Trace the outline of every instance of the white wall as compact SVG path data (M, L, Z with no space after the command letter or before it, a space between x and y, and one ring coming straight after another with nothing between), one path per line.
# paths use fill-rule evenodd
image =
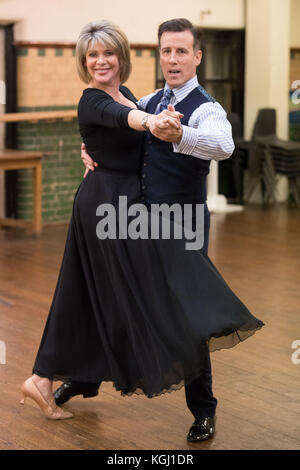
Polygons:
M247 0L246 36L245 105L245 138L250 138L258 109L271 107L277 109L277 136L284 139L288 138L288 106L289 78L289 49L290 27L290 0Z
M244 0L152 0L148 3L141 0L110 0L106 2L99 0L0 0L0 21L6 19L19 19L15 29L16 40L24 41L75 42L81 29L89 21L103 18L111 20L118 24L128 36L130 41L136 43L156 43L156 29L161 22L171 18L184 17L196 24L209 27L230 28L244 28ZM201 17L201 11L210 10L210 14Z
M275 108L277 117L277 137L288 140L288 117L289 65L290 31L290 0L247 0L246 21L246 55L245 106L245 138L250 139L257 113L260 108ZM277 201L284 202L287 198L287 178L281 176L277 189ZM261 202L260 194L255 194L250 202Z

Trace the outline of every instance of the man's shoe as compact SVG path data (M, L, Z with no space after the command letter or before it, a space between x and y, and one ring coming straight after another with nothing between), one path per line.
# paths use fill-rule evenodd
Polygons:
M83 395L84 398L93 397L97 396L98 392L99 384L90 383L70 382L71 381L63 383L55 392L54 397L55 401L58 406L60 406L65 403L73 397L79 395Z
M203 441L209 439L214 434L215 430L215 418L212 418L208 417L206 418L202 418L196 419L191 427L187 436L187 440L194 443L197 442Z

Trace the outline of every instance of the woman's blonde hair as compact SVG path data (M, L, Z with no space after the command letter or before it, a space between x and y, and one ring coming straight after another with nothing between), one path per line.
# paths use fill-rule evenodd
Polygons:
M92 80L86 66L86 54L89 46L93 47L96 43L100 43L106 47L111 48L118 56L120 71L120 82L123 83L127 81L131 72L130 51L130 47L129 42L126 36L120 28L111 22L106 20L97 21L88 23L82 30L76 44L76 60L77 70L80 77L85 83L89 83Z

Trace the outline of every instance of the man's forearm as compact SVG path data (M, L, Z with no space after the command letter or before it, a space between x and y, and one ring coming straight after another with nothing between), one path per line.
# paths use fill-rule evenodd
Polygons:
M230 130L217 131L214 133L209 133L201 132L201 130L186 126L182 126L182 137L179 143L173 143L174 152L189 155L207 160L223 160L230 157L234 150L234 144Z

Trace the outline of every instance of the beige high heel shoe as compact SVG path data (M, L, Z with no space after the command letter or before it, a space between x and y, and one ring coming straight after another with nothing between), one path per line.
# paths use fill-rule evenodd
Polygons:
M20 402L20 404L24 405L27 398L31 398L32 400L36 402L43 412L45 416L49 419L55 420L62 419L68 419L74 416L72 413L65 411L61 408L55 405L55 401L54 404L55 408L53 409L50 403L48 403L41 393L31 377L25 381L21 387L21 391L23 395L23 399Z

